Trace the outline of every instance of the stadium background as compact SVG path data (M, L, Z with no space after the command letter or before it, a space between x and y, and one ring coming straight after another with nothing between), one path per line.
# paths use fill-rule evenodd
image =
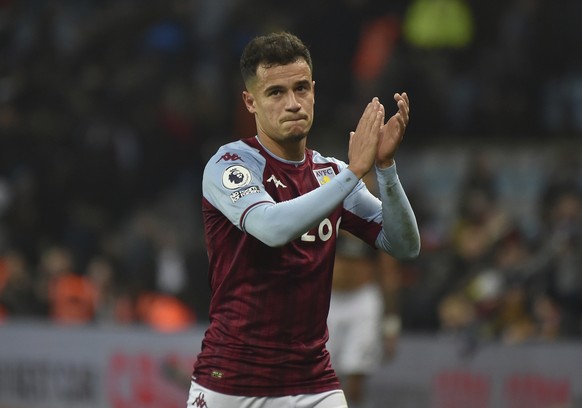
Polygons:
M283 4L257 0L70 0L0 0L0 333L20 325L70 324L99 332L118 324L151 330L151 335L204 326L208 300L205 253L200 220L200 177L205 160L220 144L254 133L252 118L241 106L238 58L245 43L256 34L282 29L294 32L310 46L314 60L317 99L315 124L309 140L310 147L346 159L347 132L354 127L366 100L379 94L389 107L393 92L407 90L412 100L412 119L398 158L399 170L419 219L423 244L420 258L401 265L398 297L405 335L461 339L468 350L480 345L580 344L582 300L582 56L580 52L582 4L579 0L516 0L489 2L473 0L347 0L297 1ZM13 373L15 361L0 361L0 373ZM570 400L577 389L566 374ZM0 376L0 401L5 390Z

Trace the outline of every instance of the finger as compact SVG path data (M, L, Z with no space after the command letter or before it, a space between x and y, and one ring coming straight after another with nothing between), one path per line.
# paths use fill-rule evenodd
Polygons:
M394 99L396 103L399 110L405 109L407 104L406 101L406 99L401 95L397 93L394 94Z
M410 109L408 97L406 93L402 93L404 94L395 94L394 97L397 103L398 109L402 112L406 113L406 116L410 115L409 114Z
M407 126L407 122L403 116L399 113L393 115L397 122L397 131L398 133L402 133L406 127Z
M402 92L404 93L395 93L394 96L394 100L396 101L400 100L404 100L408 105L409 103L409 98L406 92Z
M384 113L383 109L379 109L376 113L376 115L375 119L372 124L372 128L370 129L372 133L372 135L377 135L380 130L380 129L384 122Z
M370 114L370 123L369 130L372 130L377 124L378 118L382 118L383 112L383 106L384 105L380 104L379 100L376 96L372 102L372 108Z
M362 118L363 122L362 131L369 135L372 132L379 130L375 128L380 115L380 120L381 118L380 105L378 97L374 97L370 103L367 109Z
M398 103L399 112L398 113L403 116L402 117L405 122L408 122L409 118L409 110L408 106L405 102L404 100L400 100Z
M371 100L373 101L369 104L371 105L370 114L372 118L375 118L375 116L374 116L378 111L379 110L381 105L378 98L376 97L375 97Z
M373 112L377 109L379 103L379 99L376 97L374 97L368 105L365 113L371 114Z
M367 131L370 125L369 122L370 122L370 118L374 111L374 106L377 98L373 98L371 102L368 103L358 123L356 130L356 132Z
M409 113L410 109L407 96L404 92L402 95L395 94L395 99L397 100L397 104L399 111L399 112L403 114L405 118L405 120L408 120Z
M380 109L382 116L382 122L381 120L382 124L383 124L385 120L385 109L384 105L380 104Z

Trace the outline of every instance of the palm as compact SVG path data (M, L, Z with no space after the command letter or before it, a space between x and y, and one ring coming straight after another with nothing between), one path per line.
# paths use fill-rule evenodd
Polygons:
M378 148L377 158L380 162L385 158L393 157L404 135L404 131L395 114L388 121L381 129L381 135Z
M399 111L391 117L381 128L376 160L381 167L391 165L393 159L397 149L403 138L408 120L409 108L407 95L404 92L402 95L396 94L394 97L398 104Z

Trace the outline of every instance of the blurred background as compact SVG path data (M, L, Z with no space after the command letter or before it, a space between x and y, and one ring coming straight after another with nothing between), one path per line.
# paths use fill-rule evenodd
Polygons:
M137 324L165 332L206 324L209 297L200 209L202 169L208 157L223 143L255 134L254 121L242 104L238 59L246 42L258 34L286 29L301 37L312 51L316 87L316 119L308 144L323 153L347 160L347 137L371 96L380 96L388 110L393 109L392 93L406 91L411 98L411 122L398 156L399 173L418 217L423 243L419 259L392 264L391 289L404 333L463 335L470 345L491 340L511 344L529 341L581 340L582 327L582 1L498 0L335 0L276 2L261 0L0 0L0 322L35 321L97 325Z

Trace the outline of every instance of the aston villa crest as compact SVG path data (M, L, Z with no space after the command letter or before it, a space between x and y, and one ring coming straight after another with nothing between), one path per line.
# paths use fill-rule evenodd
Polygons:
M323 185L329 182L336 175L332 167L328 167L324 168L313 170L313 172L316 178L320 185Z

